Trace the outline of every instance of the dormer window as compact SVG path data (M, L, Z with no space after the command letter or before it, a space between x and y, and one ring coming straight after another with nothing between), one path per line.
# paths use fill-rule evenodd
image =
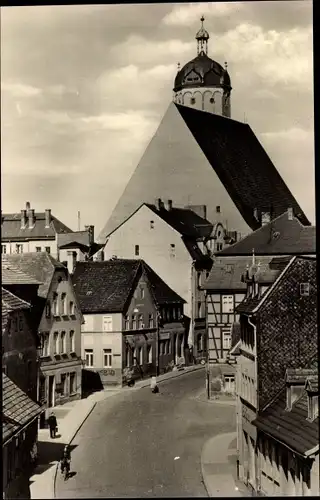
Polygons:
M300 296L309 296L310 292L310 283L300 283Z
M150 222L150 229L154 229L154 222L152 219Z

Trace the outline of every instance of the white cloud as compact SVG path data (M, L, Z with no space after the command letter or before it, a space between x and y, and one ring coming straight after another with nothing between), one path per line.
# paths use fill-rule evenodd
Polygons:
M163 23L167 25L177 25L188 26L192 25L203 15L207 18L216 18L228 16L232 14L233 15L243 7L243 3L233 2L228 3L218 2L210 2L206 3L192 3L185 5L176 6L172 11L163 18Z
M15 83L8 83L5 82L1 83L1 90L9 93L14 97L22 98L25 97L31 97L39 95L42 93L42 90L38 88L31 86L23 84Z
M271 132L262 133L263 138L270 142L278 142L283 143L283 141L289 142L296 145L298 141L304 143L308 142L312 143L314 139L313 131L302 129L298 127L293 127L293 128L286 130Z

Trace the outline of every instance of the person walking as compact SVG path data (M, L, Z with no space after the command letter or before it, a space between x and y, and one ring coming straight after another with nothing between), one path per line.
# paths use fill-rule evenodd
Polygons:
M52 411L48 419L48 423L50 431L50 436L51 438L55 438L56 437L57 427L57 420L55 415Z
M153 393L158 393L159 391L159 389L156 381L156 377L153 376L151 379L151 389Z

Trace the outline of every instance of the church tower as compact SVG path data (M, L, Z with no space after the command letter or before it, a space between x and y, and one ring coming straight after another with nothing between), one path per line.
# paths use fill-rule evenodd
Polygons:
M203 26L204 18L202 15L201 22L201 29L196 33L197 47L197 57L186 64L180 70L180 65L178 65L178 72L175 79L173 93L173 102L179 104L204 111L231 118L231 106L230 97L232 88L230 78L227 69L227 62L224 68L217 62L208 57L208 46L209 34Z

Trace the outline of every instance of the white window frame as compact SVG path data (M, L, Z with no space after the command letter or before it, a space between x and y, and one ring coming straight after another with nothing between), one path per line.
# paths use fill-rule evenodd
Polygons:
M62 354L66 353L67 349L66 348L66 331L62 331L61 334L60 341L61 339L61 354Z
M111 332L112 330L112 316L103 316L102 321L102 328L103 332Z
M88 367L93 367L94 365L94 356L93 349L91 348L86 348L85 350L84 348L85 366Z
M103 364L104 368L112 368L113 357L112 350L111 348L104 348L103 351Z
M18 254L22 254L23 252L23 244L16 244L16 253Z
M66 293L62 293L61 296L61 314L62 316L66 316L67 314L66 306L67 302L67 297Z
M75 315L75 306L74 301L69 301L69 312L71 316Z
M54 332L53 336L54 350L54 354L58 354L60 353L60 349L59 343L60 341L59 336L59 332L55 331L57 332Z
M224 350L228 349L228 351L231 347L231 329L229 328L222 328L222 332L223 348Z
M154 328L154 317L153 313L150 313L149 316L149 328Z
M222 314L232 314L234 311L234 295L222 295ZM231 301L232 303L232 307L230 307L231 305Z
M7 246L3 244L2 246L1 244L1 253L6 254L7 247L5 247Z
M136 314L133 314L132 317L132 329L135 330L137 329L137 319Z
M59 314L58 299L58 295L56 294L54 294L52 302L52 310L53 316L58 316Z
M42 333L42 356L45 357L49 355L49 334L48 332L46 333Z
M127 314L124 318L124 329L126 330L130 330L130 320L128 315Z
M70 340L70 352L75 352L75 334L74 330L70 330L69 336Z
M138 329L143 329L144 325L143 318L143 314L139 314L138 317Z

